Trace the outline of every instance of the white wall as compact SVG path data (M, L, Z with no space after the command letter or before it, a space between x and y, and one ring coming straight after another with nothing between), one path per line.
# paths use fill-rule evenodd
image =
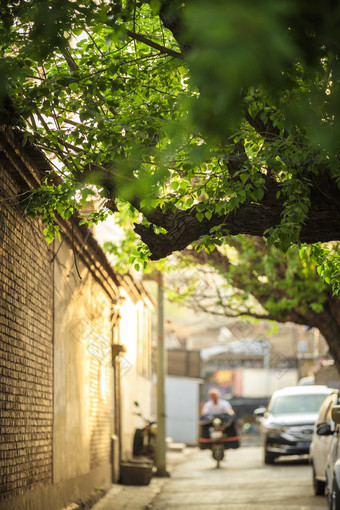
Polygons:
M275 391L284 387L296 385L298 381L298 374L296 369L274 369L266 370L261 368L257 369L242 369L242 397L268 397Z
M144 424L143 420L134 413L140 411L147 419L151 418L151 398L152 394L151 373L148 377L141 374L138 369L140 365L138 358L142 353L138 351L138 320L137 315L139 310L144 309L145 305L140 301L137 305L133 303L127 294L124 294L125 299L120 310L121 319L120 322L120 343L126 347L126 352L123 356L121 363L121 434L122 460L129 460L132 456L132 451L133 437L136 427L141 428ZM139 411L134 405L134 401L139 401ZM147 344L143 346L142 352L148 348ZM151 365L151 351L149 354ZM153 313L150 309L148 313Z
M198 441L199 396L199 388L202 381L199 379L171 376L167 376L166 381L166 435L171 438L174 442L181 442L190 445L196 445Z

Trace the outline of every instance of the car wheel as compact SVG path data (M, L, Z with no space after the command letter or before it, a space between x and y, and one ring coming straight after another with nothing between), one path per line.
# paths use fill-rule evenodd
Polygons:
M324 495L325 491L325 482L321 481L316 479L314 464L312 469L313 473L313 484L314 494L317 495Z
M330 492L329 497L329 510L340 510L340 492L337 484L335 478L333 481L331 494Z
M274 464L274 461L276 457L275 455L269 452L265 449L264 454L264 463L267 465Z

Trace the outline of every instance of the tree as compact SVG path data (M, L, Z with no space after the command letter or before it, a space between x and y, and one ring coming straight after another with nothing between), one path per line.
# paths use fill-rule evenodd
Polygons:
M339 24L340 10L334 1L279 0L239 1L168 0L132 1L16 0L1 4L0 63L1 121L23 131L23 143L34 143L49 155L62 179L58 187L47 180L24 204L28 213L41 215L46 225L46 236L50 241L57 232L56 213L69 217L92 196L99 193L103 204L87 221L97 221L109 214L128 209L138 219L134 228L146 245L139 249L137 260L162 258L199 240L209 252L225 242L225 236L244 234L266 237L268 245L286 251L293 245L308 243L312 245L300 252L319 265L319 272L337 293L340 277L338 256L332 245L313 244L339 240L340 235L338 142L339 136Z
M28 140L35 142L62 161L64 178L73 191L94 183L99 187L109 209L116 212L118 200L127 201L141 213L143 219L135 228L150 250L152 259L164 257L206 235L213 242L227 234L265 235L269 242L286 250L291 244L324 242L339 239L339 173L337 156L339 84L339 46L338 21L340 14L336 3L283 0L274 3L269 0L234 2L192 0L188 2L162 0L114 2L32 1L17 1L2 5L2 77L3 119L17 124L25 130ZM76 204L58 190L59 210L71 210Z
M340 346L338 340L340 333L340 300L332 295L329 287L316 273L315 266L300 257L296 247L291 247L286 256L274 248L269 249L262 238L246 236L237 236L229 240L229 245L208 253L203 250L187 249L180 254L179 266L184 270L180 278L171 278L171 298L181 301L192 310L227 317L237 317L241 316L306 325L318 329L324 337L339 370L340 368ZM200 266L198 271L193 270L197 262Z

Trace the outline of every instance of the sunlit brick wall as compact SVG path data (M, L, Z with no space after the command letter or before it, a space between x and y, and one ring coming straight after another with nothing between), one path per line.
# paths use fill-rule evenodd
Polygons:
M54 383L55 387L54 446L54 482L64 481L109 465L111 461L111 437L113 430L112 389L112 357L111 353L112 331L112 299L104 290L82 259L78 257L76 270L74 266L74 255L71 244L64 242L58 250L54 261L55 274L55 329L54 340L56 369Z
M111 447L110 439L112 432L112 420L110 404L111 392L111 366L105 366L95 359L91 359L90 378L90 417L91 439L90 449L91 455L91 469L110 461Z
M38 221L25 219L19 202L25 197L11 174L11 167L2 153L0 159L0 430L0 499L4 500L21 494L32 488L51 483L52 479L52 346L52 273L51 254L42 234L42 229Z

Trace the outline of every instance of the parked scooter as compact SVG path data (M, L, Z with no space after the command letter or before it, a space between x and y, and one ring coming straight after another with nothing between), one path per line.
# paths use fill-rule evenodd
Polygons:
M226 449L230 448L235 449L240 446L240 439L237 433L236 428L234 415L230 415L225 413L226 414L214 415L204 415L200 417L201 432L199 441L200 449L211 449L213 459L216 460L216 467L220 468L220 463L224 458Z
M145 456L151 459L154 459L155 448L157 429L157 425L156 421L147 419L143 416L141 412L135 412L135 414L143 419L144 423L144 427L136 429L133 440L133 456ZM139 408L139 403L135 400L134 405Z

